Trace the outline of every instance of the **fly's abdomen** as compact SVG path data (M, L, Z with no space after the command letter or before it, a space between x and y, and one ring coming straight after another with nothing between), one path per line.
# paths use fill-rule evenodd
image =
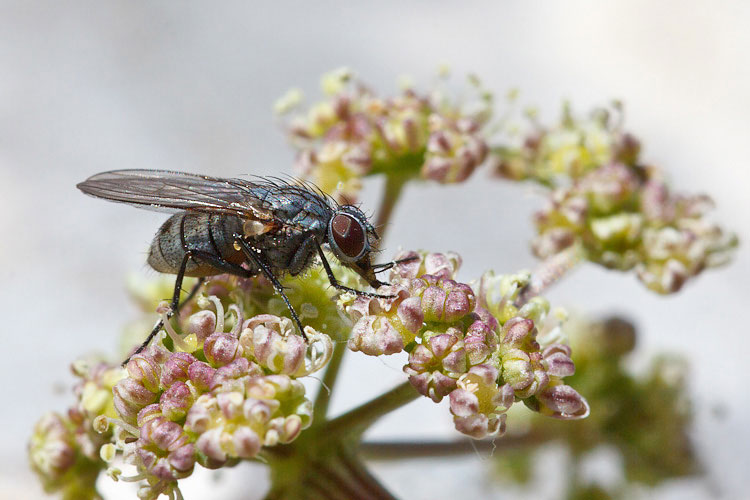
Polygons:
M182 212L172 216L161 226L150 247L148 261L149 265L159 272L177 274L187 253L192 253L187 262L185 275L195 277L211 276L229 271L216 266L220 263L226 263L238 266L244 261L243 255L234 248L234 234L242 234L242 222L238 217L221 214L211 214L195 212Z

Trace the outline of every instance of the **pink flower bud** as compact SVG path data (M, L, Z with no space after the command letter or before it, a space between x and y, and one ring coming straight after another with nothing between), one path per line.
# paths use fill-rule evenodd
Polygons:
M157 392L159 388L161 369L159 364L151 357L142 353L133 356L127 364L126 368L131 379L141 385L147 390L151 392Z
M413 333L417 333L422 328L424 320L424 314L421 305L421 299L418 297L409 297L400 303L397 309L397 316L406 329Z
M473 393L464 389L458 388L450 393L449 397L450 403L450 410L455 416L462 417L466 417L479 412L479 401L477 396Z
M113 400L116 410L125 421L131 423L135 422L138 413L143 407L157 400L158 394L150 391L133 379L126 378L119 381L113 388Z
M40 476L44 483L51 483L61 478L76 462L76 453L73 436L68 430L64 417L54 413L47 413L35 425L33 434L29 444L29 455L33 470Z
M216 332L208 337L204 343L204 353L208 362L215 366L220 367L231 363L238 355L238 349L239 343L237 337L231 333Z
M262 374L262 371L258 365L250 362L245 358L239 357L227 365L217 369L211 383L211 390L221 392L239 391L240 392L244 391L245 382L249 379Z
M178 381L171 385L162 395L160 399L160 407L163 415L168 419L174 421L180 420L186 415L192 404L194 398L188 386L184 382Z
M447 253L429 253L424 256L424 274L429 274L441 279L453 279L462 262L461 257L452 251Z
M142 427L144 425L149 421L155 418L162 417L161 409L159 404L150 404L145 407L139 411L137 416L136 423L138 427Z
M421 394L431 399L436 403L441 401L443 397L449 394L456 386L456 379L448 376L439 371L423 372L422 373L410 370L408 365L403 369L409 376L409 381L414 388Z
M464 338L464 343L468 364L472 366L482 364L495 349L497 345L497 336L487 323L478 319L470 325Z
M242 416L243 410L243 405L245 400L243 394L240 392L223 392L216 395L216 400L219 408L224 418L228 420L235 420Z
M291 321L286 318L281 318L271 315L259 315L245 322L244 328L240 337L240 344L245 352L252 354L259 364L274 373L295 374L299 371L304 370L305 356L308 346L302 337L294 334Z
M416 278L421 274L425 274L420 272L424 258L422 255L414 251L407 251L405 252L400 252L394 256L394 260L412 259L405 262L403 262L395 266L391 271L391 280L395 277L410 279Z
M512 349L503 353L501 365L503 379L512 386L514 390L524 390L534 381L534 375L532 366L528 354L520 349Z
M147 421L140 429L140 436L136 443L136 454L148 473L158 478L170 481L191 475L195 461L195 448L183 430L178 424L162 418L157 418Z
M253 398L247 398L243 405L243 413L245 418L252 423L266 424L271 419L273 414L277 411L280 405L278 401L273 399L264 400L260 400Z
M186 326L186 332L189 334L195 334L199 342L202 342L216 331L216 315L213 311L207 310L202 310L190 316Z
M580 419L587 417L589 413L589 407L587 401L576 391L572 387L565 385L557 385L547 387L537 395L538 400L541 404L538 411L543 414L556 418L565 420Z
M196 441L196 448L211 459L218 462L223 463L227 460L227 455L222 446L222 435L223 433L221 428L213 428L201 434Z
M161 385L166 388L168 388L177 381L186 381L188 377L188 370L191 364L196 361L196 358L191 354L184 352L177 352L171 354L162 367L161 380Z
M197 361L190 364L187 372L188 378L196 389L204 392L210 389L216 371L217 370L206 363Z
M468 285L448 279L441 280L425 274L422 279L428 286L422 293L421 305L424 312L424 320L428 322L453 322L468 314L473 310L475 303L474 293Z
M401 335L390 323L386 318L375 316L364 316L358 320L352 329L351 335L348 341L348 346L351 351L360 351L367 355L376 356L384 354L392 354L403 351L404 346L403 339Z
M499 372L491 365L484 364L473 367L457 381L458 388L451 392L449 396L451 412L454 416L454 425L457 430L473 438L478 439L505 432L505 413L510 407L514 400L513 390L508 384L498 387L496 380Z
M500 335L501 341L508 346L519 347L528 347L530 351L533 348L538 349L539 347L535 340L536 332L533 320L523 318L516 316L505 322Z
M553 344L544 349L542 355L548 374L553 376L562 377L572 376L575 372L575 366L570 357L571 351L570 347L559 344Z
M232 435L232 442L236 455L241 458L254 458L261 449L261 442L256 432L251 428L247 426L241 426L236 429Z

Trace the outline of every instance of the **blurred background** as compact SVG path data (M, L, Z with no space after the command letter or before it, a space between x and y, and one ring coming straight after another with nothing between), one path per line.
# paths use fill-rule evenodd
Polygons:
M248 2L39 2L0 0L0 266L4 385L0 456L0 498L43 498L42 489L28 468L25 447L34 422L47 410L63 411L72 401L69 363L84 353L114 353L121 327L137 313L124 288L127 274L154 275L145 266L146 247L165 216L84 197L74 184L99 171L126 168L165 168L224 176L289 174L294 155L272 112L272 103L290 87L300 87L314 101L321 73L347 65L383 95L394 92L398 76L408 74L423 89L434 80L438 64L449 63L456 81L471 71L500 96L517 86L523 103L536 105L544 118L557 118L562 98L582 113L617 97L626 105L626 127L643 141L642 158L665 169L677 191L705 191L718 202L714 218L747 242L750 236L750 140L750 4L744 1L496 2L280 2L264 5ZM688 388L695 415L690 434L705 471L701 476L663 482L639 493L653 498L744 498L750 449L748 376L748 328L743 315L750 299L748 248L741 246L731 266L703 274L667 299L648 292L631 274L614 273L586 263L548 296L554 305L596 317L618 312L638 325L638 344L629 364L637 372L658 352L677 353L689 360ZM458 251L465 260L459 277L466 282L490 268L505 273L535 265L527 245L534 232L529 216L543 201L530 188L502 181L488 182L481 170L466 184L449 187L410 183L398 207L385 244L386 256L400 247ZM490 453L374 465L374 471L399 498L451 498L460 495L558 499L565 476L554 450L540 458L541 479L528 486L509 487L493 474ZM332 410L344 410L403 380L402 360L348 356ZM456 439L448 409L424 398L380 421L370 438L391 439ZM227 471L197 473L184 483L185 498L261 498L266 480L263 467L243 465ZM587 473L597 481L618 483L621 475L616 450L604 449L592 455ZM382 185L378 178L367 180L363 205L374 211ZM134 492L126 485L101 482L107 498L131 498Z

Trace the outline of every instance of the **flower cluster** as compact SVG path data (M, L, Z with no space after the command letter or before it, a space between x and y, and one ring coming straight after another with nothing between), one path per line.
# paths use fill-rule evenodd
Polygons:
M136 465L139 473L137 477L146 481L139 494L144 498L153 498L176 488L176 480L190 475L196 462L207 468L217 468L231 460L254 458L262 447L291 442L312 422L312 407L298 378L317 371L327 363L332 351L331 339L307 326L308 345L294 330L291 320L268 314L260 315L244 320L239 306L231 305L235 320L230 331L225 331L223 305L218 298L211 296L200 303L214 303L216 312L206 309L196 312L184 320L186 332L180 335L166 322L166 329L174 346L181 348L172 352L156 345L131 358L126 367L128 375L114 386L114 405L120 418L111 421L137 440L116 442L109 455L120 449L126 462Z
M107 471L111 478L142 482L139 497L152 499L164 494L179 498L177 480L190 475L196 463L209 468L217 468L228 462L256 457L262 448L293 441L312 422L312 405L299 378L320 370L330 359L333 347L330 338L309 327L305 329L309 343L296 333L291 320L268 314L257 315L245 320L242 309L232 302L227 315L220 298L210 296L198 298L199 309L178 321L184 333L179 333L166 319L166 308L160 307L168 337L131 358L124 369L100 365L81 374L83 381L77 391L79 403L68 419L53 415L45 417L38 425L31 446L32 463L50 489L71 488L81 481L67 472L84 458L92 471L89 489L93 493L95 476L109 464ZM125 478L113 462L118 458L138 469L135 476ZM230 290L229 281L220 279L211 286L216 290Z
M656 169L644 169L620 163L609 163L589 172L575 181L571 186L557 188L551 192L546 207L535 214L534 220L539 234L532 243L533 252L540 258L547 258L569 247L578 246L586 259L614 269L629 270L634 268L640 280L651 290L664 294L678 291L687 279L696 275L706 268L725 263L736 243L736 237L707 220L706 213L713 205L707 196L685 196L672 194Z
M549 307L544 299L536 298L520 308L513 305L521 288L528 283L528 274L517 277L496 277L489 272L474 288L454 280L461 261L456 254L433 254L410 252L402 254L398 258L414 257L412 261L397 265L391 275L392 284L379 289L380 293L392 294L394 298L355 297L345 304L346 310L357 321L349 341L349 348L370 355L392 354L405 350L410 354L404 370L417 392L437 402L448 396L456 429L470 437L479 438L504 433L505 413L515 401L522 401L529 407L541 413L563 419L581 418L587 415L588 407L584 399L572 388L562 383L562 379L575 371L568 347L558 343L550 343L543 347L537 342L537 325L543 323Z
M637 163L640 150L640 145L636 138L622 129L622 110L619 103L614 103L611 109L603 108L594 110L588 117L580 118L573 115L567 102L563 107L560 122L551 128L543 127L536 119L534 114L530 112L528 127L521 133L515 130L511 131L514 144L493 149L494 170L497 175L513 180L533 180L549 186L554 186L567 183L571 179L576 179L605 164L616 162L632 165Z
M47 493L60 492L65 499L88 499L99 498L94 483L98 475L105 465L99 457L99 448L110 439L111 434L100 434L94 431L92 424L97 415L116 416L112 399L112 388L125 375L123 370L98 362L92 363L80 361L73 364L73 373L79 380L74 389L77 399L77 404L69 409L67 414L47 413L36 423L29 445L29 455L32 468L38 475Z
M569 248L573 254L612 269L635 271L641 281L651 290L664 294L677 292L686 281L706 268L726 263L737 239L706 219L706 214L712 203L706 195L688 196L671 193L658 169L643 166L639 160L640 143L632 134L623 131L622 107L616 102L612 109L597 109L587 118L575 117L566 104L559 124L547 129L531 118L531 129L520 136L520 144L493 150L495 171L498 175L514 180L533 180L551 188L544 208L536 213L534 219L538 234L532 243L533 252L540 258L548 258Z
M304 116L297 116L290 120L288 131L299 151L296 167L298 173L310 179L325 192L330 194L339 201L352 202L358 197L362 177L369 174L386 173L391 176L405 178L418 176L444 183L463 182L485 159L489 150L481 130L490 118L491 95L479 89L478 104L473 110L455 103L439 92L421 93L411 86L407 86L396 96L385 98L379 96L355 78L349 70L341 69L324 76L322 85L327 99L313 105ZM291 99L288 95L278 107L286 110Z

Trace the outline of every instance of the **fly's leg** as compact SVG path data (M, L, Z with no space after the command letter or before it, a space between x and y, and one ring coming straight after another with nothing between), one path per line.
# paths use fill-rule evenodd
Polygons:
M281 296L287 307L293 319L305 340L309 342L307 335L296 312L285 293L284 288L271 271L270 267L262 256L259 250L253 247L239 235L235 235L235 242L243 252L248 259L259 268L264 275L272 284L276 292Z
M326 258L321 246L315 240L315 245L329 280L330 285L339 290L350 292L360 296L365 296L375 298L394 298L394 295L383 295L354 289L341 284L337 280Z
M373 270L376 274L390 269L399 264L413 261L419 259L419 255L415 255L405 258L396 260L381 264L372 265Z
M253 276L251 272L241 267L230 263L214 255L198 251L186 251L177 274L175 282L174 290L167 317L169 319L194 297L205 279L200 277L197 282L193 287L183 302L179 304L179 299L188 262L192 258L198 258L221 270L231 274L243 277L248 277ZM159 319L152 330L144 341L122 364L124 367L134 355L138 354L144 350L163 327L163 319Z

